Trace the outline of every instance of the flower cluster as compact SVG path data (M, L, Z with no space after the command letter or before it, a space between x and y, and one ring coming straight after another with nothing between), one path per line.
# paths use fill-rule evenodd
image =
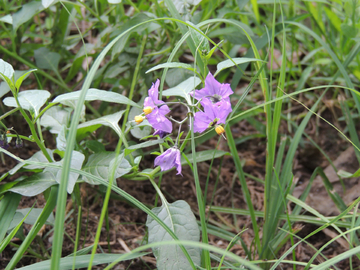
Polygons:
M16 137L15 148L19 148L23 147L23 142L19 135L17 133L12 127L11 129L9 129L5 132L1 130L0 131L0 147L4 149L8 149L10 145L9 144L9 140L7 134L10 134L11 132L12 131L16 133ZM11 142L11 137L10 140Z
M232 110L229 96L234 92L230 89L230 84L220 84L210 72L205 79L205 87L200 90L195 90L192 95L198 102L194 105L188 105L189 112L190 111L197 110L197 111L194 115L194 132L200 133L204 132L207 128L215 127L215 131L220 135L226 132L221 124L225 124L227 118ZM159 100L159 90L158 90L160 82L159 78L148 91L148 97L146 97L144 103L143 114L135 117L135 123L141 123L145 117L155 130L154 135L158 135L161 139L172 132L172 124L170 120L176 121L175 120L166 116L171 111L165 101ZM167 150L155 159L154 166L160 166L162 172L170 169L176 167L178 174L181 174L181 154L178 148L179 134L174 146ZM198 104L202 104L203 110L199 108ZM187 116L181 123L177 122L181 125L187 118ZM193 106L193 110L189 108Z

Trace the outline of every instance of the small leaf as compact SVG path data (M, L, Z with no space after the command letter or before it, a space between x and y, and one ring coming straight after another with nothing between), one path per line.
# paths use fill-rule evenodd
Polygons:
M134 145L133 145L129 147L124 150L125 156L126 156L136 150L139 149L151 146L156 145L162 144L164 141L164 139L157 139L159 140L146 141L148 142L141 143Z
M188 70L195 71L195 70L191 65L183 63L177 62L173 62L169 63L165 63L157 65L154 67L145 72L146 73L148 73L159 69L166 68L183 68Z
M53 185L57 184L52 174L48 172L42 172L33 175L18 183L18 184L8 190L16 193L21 194L21 195L30 197L35 196L42 193L43 192Z
M213 158L217 158L221 157L225 155L229 155L229 153L224 151L218 150L206 150L204 151L196 152L196 160L197 162L201 162L205 161L210 160ZM193 161L192 154L188 154L187 157L192 164ZM183 165L187 165L187 164L186 160L182 157L181 158L181 164ZM214 154L215 151L215 156Z
M83 127L88 127L96 125L104 125L112 128L118 135L120 137L122 136L122 132L118 125L118 123L122 116L125 111L123 110L116 113L108 115L89 121L86 122L79 125L78 124L78 129L85 128Z
M71 112L69 108L66 109L59 106L55 106L50 108L44 113L40 119L40 125L48 129L51 133L56 134L60 133L60 131L63 125L68 125L70 117L70 112Z
M160 207L152 208L152 212L170 228L171 228L179 240L200 241L200 231L197 224L196 219L189 205L184 201L180 200L170 204L165 203ZM178 245L171 245L167 246L161 246L153 248L153 252L157 260L157 266L159 270L174 269L172 270L183 269L191 269L191 267L183 252ZM148 243L153 243L165 241L172 241L173 239L155 220L148 216L146 224L149 232ZM200 252L202 251L198 248L186 246L185 247L193 261L195 265L200 265L201 259Z
M27 71L23 71L24 73L17 79L16 80L15 85L16 89L19 89L23 81L33 72L37 70L38 69L32 69Z
M70 164L71 168L75 169L80 170L84 161L85 157L83 154L77 151L73 151ZM69 193L70 195L73 191L74 186L79 176L79 174L74 172L70 172L69 177L67 189L68 194ZM50 167L46 167L43 172L50 172L53 176L56 182L60 184L61 180L62 169L54 168ZM58 165L62 166L63 162L63 158L61 161L52 163Z
M15 71L14 70L12 66L12 65L1 59L0 60L0 77L4 80L6 79L3 77L6 77L11 80L13 77Z
M6 15L0 18L0 21L10 24L14 23L13 22L13 19L11 15L9 14L7 15Z
M221 71L227 68L233 67L233 66L241 64L255 61L259 61L264 62L263 60L252 58L247 58L244 57L240 58L236 58L228 59L217 64L217 70L214 75L215 76Z
M18 96L18 99L20 104L22 108L28 110L32 113L34 113L35 117L38 116L40 108L42 107L50 96L49 92L45 90L25 90L27 91L20 92ZM15 98L11 97L6 97L3 101L6 106L13 107L18 107Z
M138 107L140 106L126 97L120 94L113 92L103 90L93 89L88 89L85 99L87 101L91 101L98 100L116 103L123 104L129 104L129 105ZM73 91L75 92L68 93L61 95L57 96L53 101L54 103L58 102L60 103L64 103L64 101L73 100L78 100L80 96L80 91Z
M61 57L59 53L53 52L51 52L48 48L44 47L42 47L34 51L34 55L37 67L41 69L45 69L50 70L57 72L58 68L58 65Z
M98 141L94 140L87 140L85 144L87 148L88 148L92 151L96 153L103 152L107 151L106 150L104 145Z
M191 91L195 89L195 87L201 83L201 80L197 77L194 76L189 78L178 85L174 87L163 91L162 94L164 96L180 96L184 98L185 98L189 105L190 103L191 105L191 98L189 94Z
M100 152L102 153L97 153L90 155L88 161L85 165L82 170L91 174L99 177L106 181L109 181L109 177L111 176L112 170L111 170L115 164L114 163L116 156L116 152ZM124 158L124 154L121 154L118 158L118 162L117 167L115 171L115 178L122 177L120 176L124 175L129 172L132 168L129 162ZM83 180L90 184L98 185L99 183L83 175Z

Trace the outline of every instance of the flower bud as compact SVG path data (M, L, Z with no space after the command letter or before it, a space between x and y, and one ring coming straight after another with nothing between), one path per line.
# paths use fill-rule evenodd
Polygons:
M153 110L153 108L149 106L148 106L144 108L143 111L145 114L146 115L150 114Z
M143 122L144 117L140 115L136 116L135 117L135 121L137 124L141 124L139 123Z
M223 127L219 125L218 124L215 128L216 133L219 135L223 134L225 131Z

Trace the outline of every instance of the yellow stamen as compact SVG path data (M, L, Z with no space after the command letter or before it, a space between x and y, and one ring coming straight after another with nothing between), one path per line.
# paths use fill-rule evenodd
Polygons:
M150 114L153 110L153 108L149 106L148 106L144 108L143 111L145 114L146 115Z
M219 125L218 124L215 128L216 133L219 135L223 134L225 131L223 127Z
M141 124L139 123L143 122L144 117L140 115L136 116L135 117L135 121L137 124Z

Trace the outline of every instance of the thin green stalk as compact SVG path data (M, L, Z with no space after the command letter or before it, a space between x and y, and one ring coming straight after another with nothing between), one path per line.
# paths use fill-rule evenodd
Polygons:
M80 238L81 225L81 221L82 213L81 206L79 206L78 209L78 215L77 224L75 240L74 251L74 258L73 263L72 270L76 269L75 268L76 255Z
M198 206L201 225L202 237L202 242L206 244L209 244L208 239L207 226L205 212L205 208L203 200L203 196L200 184L200 182L197 169L196 156L195 142L194 135L194 120L193 116L190 116L189 118L191 130L191 146L192 150L193 166L193 173L195 182L197 199ZM205 265L206 269L210 270L211 269L211 265L210 254L208 250L203 250L203 259L204 257L203 265Z
M14 53L8 50L2 46L0 44L0 51L1 51L20 62L26 65L31 68L37 69L37 72L46 78L50 80L55 83L55 84L60 86L67 90L69 92L72 90L63 82L56 79L52 76L46 72L39 69L32 63L26 60L21 57L16 53Z
M10 115L14 113L19 110L19 107L17 107L13 109L0 116L0 121L1 121Z

